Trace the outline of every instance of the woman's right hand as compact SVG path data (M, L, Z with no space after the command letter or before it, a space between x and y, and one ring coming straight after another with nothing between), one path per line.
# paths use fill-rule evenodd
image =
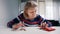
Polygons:
M21 23L15 24L13 25L13 29L17 29L21 26L22 26L24 25L20 22Z

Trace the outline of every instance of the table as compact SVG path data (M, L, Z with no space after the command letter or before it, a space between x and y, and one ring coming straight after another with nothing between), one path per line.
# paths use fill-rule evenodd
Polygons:
M16 31L12 31L12 29L8 28L0 28L0 34L60 34L60 27L54 27L57 29L54 31L48 32L43 30L39 30L38 27L26 27L26 31L22 31L18 30Z

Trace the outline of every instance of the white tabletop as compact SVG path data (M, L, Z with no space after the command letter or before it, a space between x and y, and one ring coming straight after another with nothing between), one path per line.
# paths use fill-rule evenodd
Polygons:
M48 32L43 30L39 30L38 27L26 27L26 31L19 31L21 30L12 31L12 29L8 28L0 28L0 34L60 34L60 27L54 27L57 29L54 31Z

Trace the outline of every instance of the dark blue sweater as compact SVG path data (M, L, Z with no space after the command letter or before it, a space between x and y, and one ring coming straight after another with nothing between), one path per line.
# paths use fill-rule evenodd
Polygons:
M24 18L23 13L19 15L18 18L15 18L7 23L7 26L11 28L13 28L11 27L15 24L18 24L20 21L25 23L24 24L24 25L29 27L32 26L30 27L34 26L32 27L40 25L42 23L46 22L48 25L48 27L52 26L52 24L50 22L43 18L39 15L35 18L32 20L31 20Z

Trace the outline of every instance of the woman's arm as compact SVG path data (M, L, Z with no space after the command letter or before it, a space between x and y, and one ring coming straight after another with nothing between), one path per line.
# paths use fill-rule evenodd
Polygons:
M51 27L52 26L51 22L47 21L47 19L42 18L40 15L38 16L40 21L39 24L41 25L42 24L46 25L44 24L48 24L48 27Z
M10 21L7 23L7 27L12 28L12 26L18 23L19 23L19 22L18 18L14 18L14 19Z

